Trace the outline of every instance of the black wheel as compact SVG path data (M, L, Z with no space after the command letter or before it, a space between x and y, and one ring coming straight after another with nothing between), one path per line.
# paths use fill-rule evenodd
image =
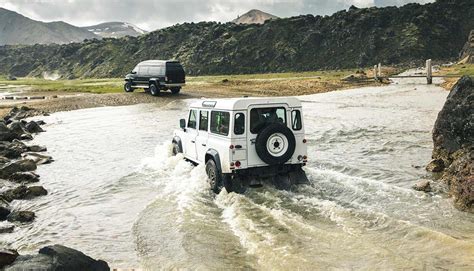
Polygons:
M228 193L234 192L235 193L241 194L245 193L248 187L248 185L244 183L242 179L238 178L233 178L230 176L225 176L223 179L223 183L225 188Z
M150 94L154 96L158 96L160 91L156 84L157 83L153 83L151 84L150 84L149 88Z
M283 164L289 160L295 151L296 143L294 135L290 129L282 124L274 123L264 128L257 136L255 145L257 154L261 160L270 165Z
M124 85L124 91L127 92L133 92L134 89L132 87L132 83L130 82L126 82Z
M181 88L179 87L175 87L171 88L171 93L174 94L178 94L179 93Z
M208 177L208 181L211 189L216 194L220 192L222 188L222 176L217 167L214 160L213 159L209 159L206 163L206 172Z
M176 142L173 142L173 147L172 152L173 156L175 156L179 153L183 153L182 152L179 146Z

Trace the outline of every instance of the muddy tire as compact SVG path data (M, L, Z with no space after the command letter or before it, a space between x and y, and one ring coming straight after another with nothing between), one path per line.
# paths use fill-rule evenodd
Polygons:
M134 90L132 87L132 86L131 82L126 82L124 85L124 91L127 92L133 92Z
M283 164L289 160L294 153L296 147L296 143L295 136L289 128L282 124L274 123L264 128L257 136L255 145L257 154L261 160L270 165Z
M159 88L157 87L156 83L151 83L149 86L149 91L152 96L158 96L160 92Z
M209 159L206 163L206 172L208 177L208 181L210 186L210 188L213 192L217 194L221 191L222 187L222 175L219 171L214 160L213 159Z
M176 156L178 153L182 153L182 150L181 150L179 145L175 142L173 142L173 147L172 152L173 156Z
M225 188L228 193L234 192L235 193L241 194L245 193L248 187L241 179L236 178L232 178L229 176L225 176L223 179L223 183Z
M178 94L179 93L181 88L179 87L174 87L170 89L172 94Z

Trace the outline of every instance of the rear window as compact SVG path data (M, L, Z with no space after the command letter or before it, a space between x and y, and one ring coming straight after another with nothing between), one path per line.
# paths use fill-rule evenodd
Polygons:
M292 119L292 129L296 131L301 130L302 128L301 111L297 110L293 110L291 113Z
M200 115L199 130L206 131L208 130L208 116L209 112L207 111L200 111Z
M229 112L217 111L212 111L211 114L211 121L210 130L212 133L227 136L229 132L230 113Z
M250 113L250 131L254 134L259 133L262 129L270 124L275 123L280 123L286 125L287 121L286 120L286 111L284 107L270 107L268 108L253 108Z
M167 61L166 66L167 71L183 71L183 68L181 64L177 62L168 62Z

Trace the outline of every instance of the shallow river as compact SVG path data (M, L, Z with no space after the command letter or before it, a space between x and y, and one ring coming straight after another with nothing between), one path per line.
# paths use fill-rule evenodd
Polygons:
M48 153L57 160L49 165L40 166L41 183L51 194L31 201L15 201L15 205L35 211L38 217L33 224L16 228L15 233L1 236L6 242L26 253L48 244L59 243L77 248L94 257L104 259L113 267L155 269L185 268L190 269L217 269L234 268L274 270L345 269L402 269L423 268L474 269L474 216L457 211L442 191L444 186L436 185L432 194L413 191L410 186L427 175L423 168L430 158L432 146L431 129L448 93L438 87L425 85L421 83L403 83L377 88L366 88L299 97L303 101L310 162L305 169L313 185L298 187L292 191L279 191L270 187L252 189L244 195L222 193L216 196L208 191L203 166L194 167L179 157L171 157L169 144L173 129L184 116L188 101L119 107L98 108L57 113L45 118L47 132L37 136L33 142L48 146Z

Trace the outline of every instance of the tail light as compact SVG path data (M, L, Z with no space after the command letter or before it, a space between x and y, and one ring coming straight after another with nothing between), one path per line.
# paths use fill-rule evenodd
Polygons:
M241 162L240 161L236 161L235 164L236 167L240 167L241 166Z

